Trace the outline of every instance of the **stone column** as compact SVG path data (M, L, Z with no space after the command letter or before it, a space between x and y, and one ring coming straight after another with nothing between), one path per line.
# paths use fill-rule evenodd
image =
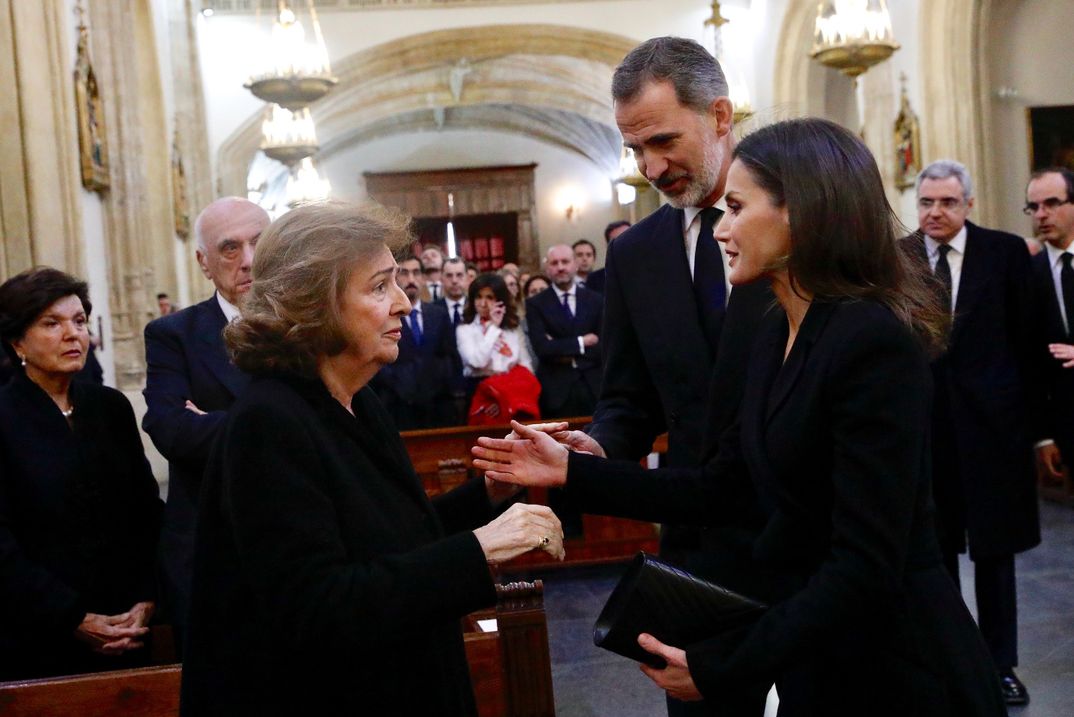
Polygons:
M73 49L67 46L65 24L74 22L62 0L40 0L36 2L0 0L0 113L0 157L0 237L0 275L5 278L36 264L47 264L79 275L84 272L81 244L81 207L72 70L74 63Z

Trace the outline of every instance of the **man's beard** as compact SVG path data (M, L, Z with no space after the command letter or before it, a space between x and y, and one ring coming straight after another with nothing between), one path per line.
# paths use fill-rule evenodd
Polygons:
M680 209L691 207L696 207L713 192L717 184L722 166L722 153L717 143L713 142L705 144L702 158L702 162L697 174L692 177L684 189L677 195L671 195L661 192L671 206ZM655 182L650 183L660 192L659 186Z

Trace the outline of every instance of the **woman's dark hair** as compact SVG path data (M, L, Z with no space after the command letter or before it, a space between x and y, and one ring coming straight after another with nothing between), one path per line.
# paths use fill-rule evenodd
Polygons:
M502 329L513 329L519 326L519 318L510 294L503 278L496 273L481 273L471 283L468 290L468 297L463 316L463 322L468 323L473 321L476 315L475 301L478 293L483 288L491 289L496 299L505 305L505 314L501 325Z
M951 318L942 307L928 271L916 265L908 250L898 246L900 224L888 203L875 159L863 142L848 130L828 120L809 118L775 123L751 133L736 146L733 157L741 161L776 206L787 206L792 248L786 264L792 288L801 288L811 293L815 300L870 299L885 305L920 336L930 352L942 350Z
M529 289L532 283L536 281L543 281L549 288L552 284L551 280L543 274L535 274L527 279L519 296L524 300L529 294Z
M370 204L361 206L342 202L329 202L301 205L274 221L260 236L252 264L253 281L242 307L242 317L227 326L223 335L237 367L251 374L286 373L315 378L318 357L337 355L347 347L340 311L340 300L354 270L386 247L394 253L412 240L408 231L409 219L399 212Z
M88 319L92 309L86 282L54 268L41 266L26 270L10 278L0 286L0 340L5 351L15 366L21 365L11 343L23 337L27 329L56 301L72 295L78 296Z

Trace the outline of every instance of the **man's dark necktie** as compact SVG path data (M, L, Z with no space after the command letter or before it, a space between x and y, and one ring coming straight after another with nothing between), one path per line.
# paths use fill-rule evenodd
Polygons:
M700 318L711 347L715 353L727 297L723 260L719 248L715 242L713 230L723 212L713 207L708 207L700 213L701 224L694 257L693 287Z
M704 209L700 214L701 224L695 252L694 271L694 288L699 307L704 312L714 309L722 310L726 303L726 291L723 262L720 251L715 242L713 230L721 212L713 207Z
M419 321L420 312L415 311L410 314L410 326L414 341L416 345L421 346L423 341L423 332Z
M461 322L461 315L459 307L460 305L459 303L455 303L453 308L453 312L452 321L454 327L457 327Z
M944 289L944 298L948 311L952 310L953 306L951 269L946 255L951 251L952 247L947 244L941 244L938 248L939 255L937 261L934 272L936 277L940 282Z
M562 297L562 307L565 314L569 320L573 320L574 315L569 304L569 292L565 292Z
M1062 292L1062 298L1065 310L1068 330L1068 336L1074 337L1074 269L1071 264L1074 255L1069 252L1064 252L1061 256L1061 260L1063 265L1060 271L1060 275Z

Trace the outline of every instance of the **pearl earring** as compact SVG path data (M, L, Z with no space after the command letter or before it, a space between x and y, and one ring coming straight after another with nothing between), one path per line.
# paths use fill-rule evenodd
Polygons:
M25 356L21 356L23 357L20 357L22 367L26 367L27 363Z

